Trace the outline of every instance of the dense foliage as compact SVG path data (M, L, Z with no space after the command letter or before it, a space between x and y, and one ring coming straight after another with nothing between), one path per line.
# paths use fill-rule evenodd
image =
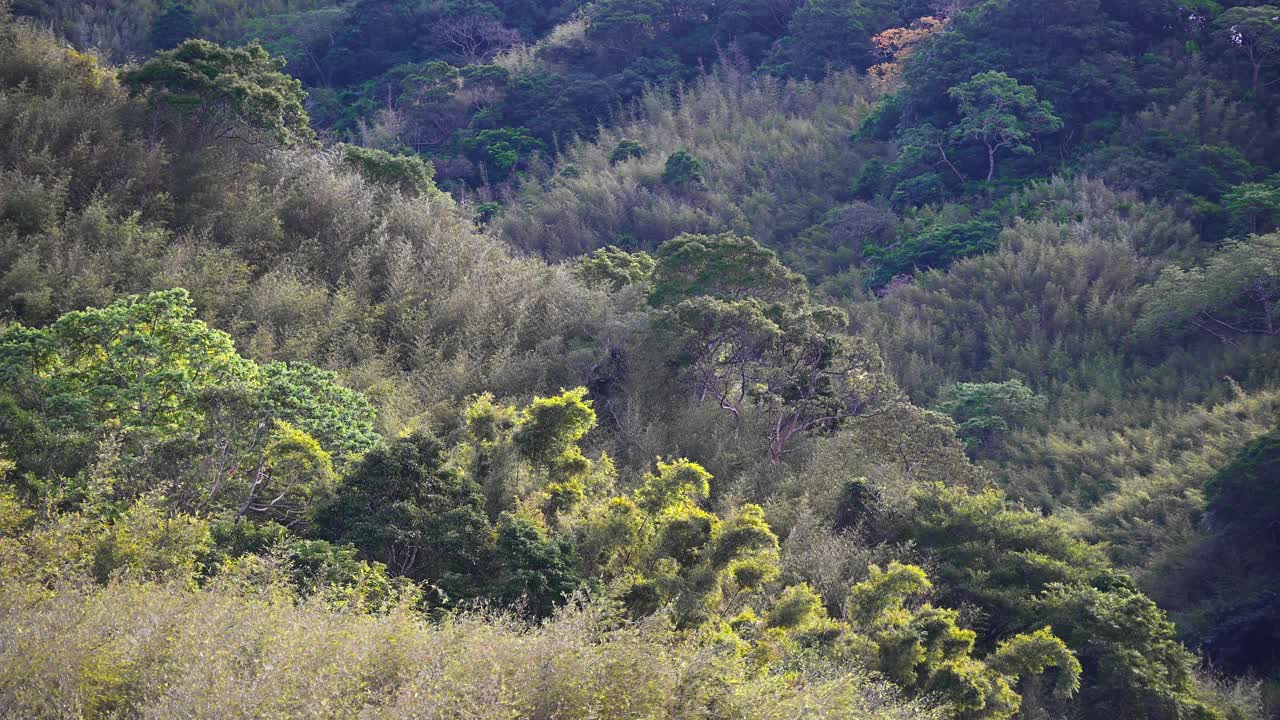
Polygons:
M117 3L15 0L0 7L0 714L18 717L597 717L1259 720L1274 715L1280 695L1280 502L1280 134L1280 10L1262 3L1092 0L595 0L176 0Z

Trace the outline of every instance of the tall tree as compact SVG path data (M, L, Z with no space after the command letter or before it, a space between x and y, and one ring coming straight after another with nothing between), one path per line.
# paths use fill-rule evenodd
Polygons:
M871 412L896 393L875 345L866 339L847 336L848 317L842 310L810 303L800 278L785 267L774 253L750 239L724 233L718 236L684 235L659 248L651 301L664 308L661 321L673 340L682 378L698 400L711 400L740 420L750 407L766 415L771 459L776 462L795 449L793 442L806 433L830 431L848 419Z
M1062 121L1054 114L1052 105L1048 101L1038 100L1035 88L1023 85L1003 72L990 71L974 75L969 81L951 88L947 94L959 104L960 122L951 130L955 140L981 142L986 148L988 163L986 180L990 182L995 176L997 155L1004 150L1026 155L1035 154L1029 143L1034 136L1057 131L1062 128Z
M1250 64L1252 93L1257 97L1267 85L1277 82L1264 80L1263 71L1280 53L1280 7L1269 5L1251 7L1234 7L1220 15L1215 22L1216 36L1228 47L1243 55Z
M1155 283L1142 291L1146 306L1138 325L1138 330L1149 334L1177 331L1187 326L1197 327L1227 343L1235 343L1240 336L1255 335L1271 337L1280 336L1280 233L1227 242L1222 251L1211 257L1205 267L1184 269L1176 266L1165 268Z
M803 278L785 267L775 253L752 239L728 233L713 236L685 234L663 243L656 253L657 263L653 273L654 288L650 298L651 305L662 306L695 296L711 296L727 300L755 298L767 301L789 300L802 292Z
M314 142L315 136L303 105L306 96L300 81L283 74L284 60L272 57L262 46L252 45L242 48L225 48L205 40L188 40L174 49L161 52L138 68L120 73L121 83L133 93L147 98L156 107L173 114L178 125L195 129L198 143L204 144L230 138L253 142L266 138L285 145Z

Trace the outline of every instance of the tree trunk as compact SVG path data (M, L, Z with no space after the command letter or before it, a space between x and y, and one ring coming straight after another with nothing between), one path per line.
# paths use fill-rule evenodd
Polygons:
M966 179L950 160L946 152L945 147L941 142L937 146L943 161L953 172L962 183L967 181Z

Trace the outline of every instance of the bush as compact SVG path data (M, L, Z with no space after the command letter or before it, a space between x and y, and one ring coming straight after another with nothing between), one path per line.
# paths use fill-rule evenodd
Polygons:
M427 194L435 191L433 166L416 155L396 155L380 150L360 147L353 145L343 145L342 149L346 162L361 172L366 178L375 183L398 189L406 194L419 195Z
M173 586L121 583L97 590L62 588L51 594L14 582L0 590L0 704L20 717L76 717L108 714L135 717L367 717L372 718L537 716L550 707L567 717L593 717L608 720L641 717L696 717L711 707L743 720L798 716L848 720L928 720L939 715L921 704L900 701L892 690L844 667L800 685L780 673L759 675L745 659L678 641L656 628L614 628L612 614L601 605L572 610L537 628L529 629L500 616L464 615L431 625L403 609L372 617L331 611L313 604L240 596L224 590L190 592Z
M685 187L690 186L699 187L703 186L705 164L702 160L686 150L679 150L668 157L663 170L662 177L663 182L676 187Z
M612 165L632 159L644 157L648 152L648 148L642 143L636 140L624 139L617 144L609 155L609 163Z
M972 221L960 224L936 226L906 237L887 247L873 246L867 248L866 255L875 268L866 280L871 287L882 287L895 277L935 268L945 269L958 259L994 250L998 226L988 222Z
M1003 434L1034 419L1047 409L1047 398L1035 394L1018 379L1000 383L960 383L943 389L937 409L953 418L958 423L958 433L973 450L997 443Z

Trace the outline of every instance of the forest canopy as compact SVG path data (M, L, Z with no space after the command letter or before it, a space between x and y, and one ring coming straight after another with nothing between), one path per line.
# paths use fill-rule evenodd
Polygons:
M1265 720L1280 709L1280 504L1280 133L1280 9L1258 3L1082 0L596 0L149 0L125 3L0 1L0 708L13 717L596 717Z

